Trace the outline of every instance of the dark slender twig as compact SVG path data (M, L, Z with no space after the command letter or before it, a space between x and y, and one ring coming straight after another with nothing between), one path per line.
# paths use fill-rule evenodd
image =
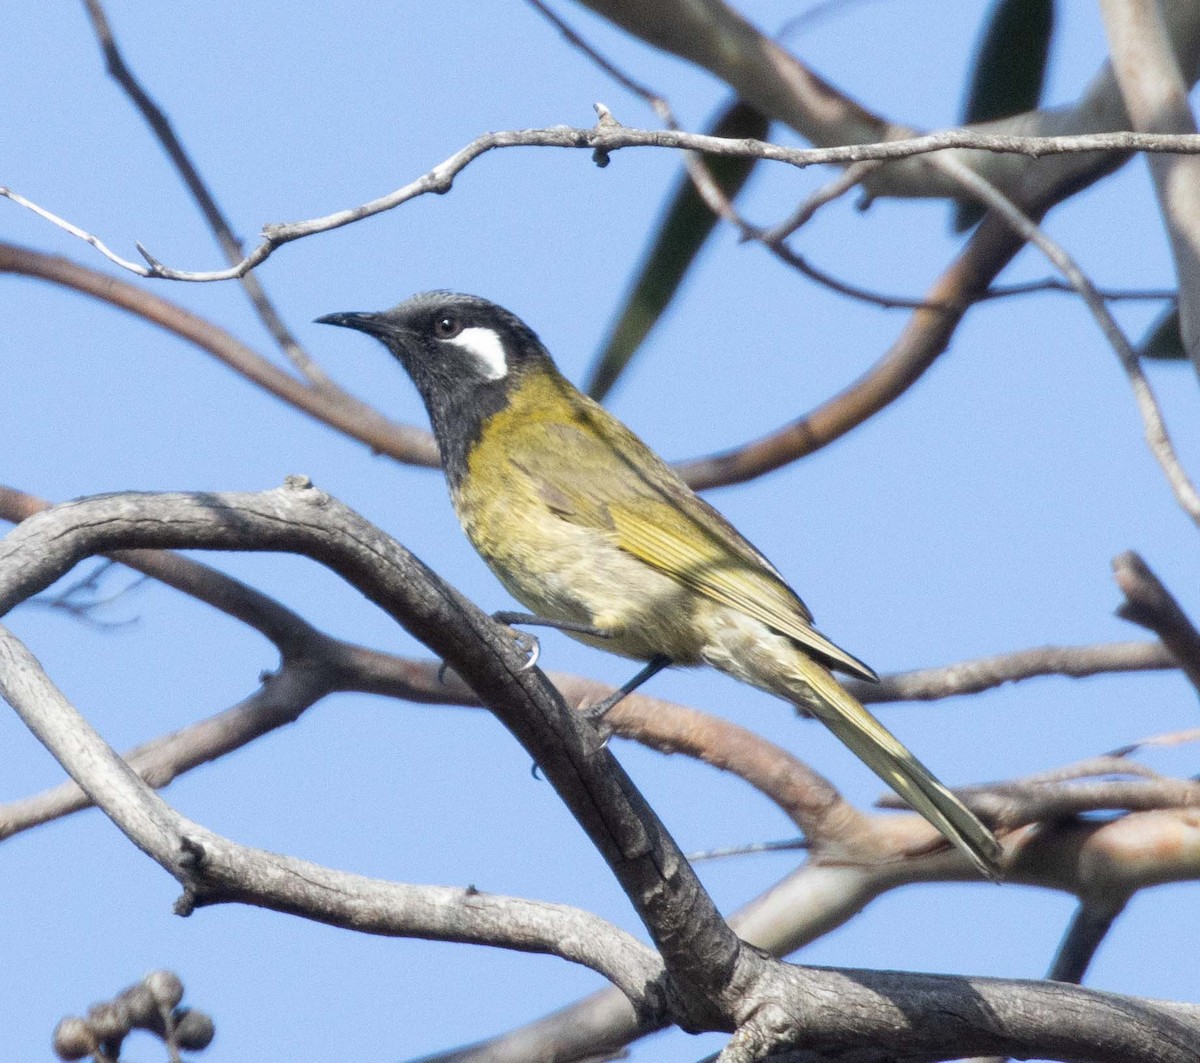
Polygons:
M1051 980L1080 984L1100 945L1125 907L1125 901L1100 908L1091 901L1081 901L1068 927L1047 975Z
M980 297L979 301L985 301L1048 292L1078 295L1075 287L1061 278L1049 277L1043 279L1004 285L994 285ZM1096 292L1103 300L1111 302L1132 301L1163 301L1176 300L1178 293L1174 288L1153 289L1118 289L1096 288Z
M752 855L771 852L790 852L806 850L810 847L804 838L787 839L705 850L695 851L688 854L688 859L694 863L733 856Z
M148 94L124 61L100 0L83 0L111 76L125 91L148 124L183 180L217 240L228 263L233 266L243 258L243 248L164 112ZM265 327L291 362L313 385L324 386L330 383L329 379L298 341L283 320L267 295L256 275L248 273L238 279Z

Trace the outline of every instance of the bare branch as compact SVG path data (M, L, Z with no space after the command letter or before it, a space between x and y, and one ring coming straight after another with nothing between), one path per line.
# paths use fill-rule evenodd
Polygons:
M728 1028L730 1010L742 997L732 981L753 977L766 960L741 946L670 836L586 720L569 710L539 670L527 668L526 656L513 644L508 631L439 579L395 541L301 478L293 478L282 488L258 494L121 494L63 503L18 525L0 544L0 612L47 586L82 558L116 548L145 547L288 551L309 556L329 567L452 664L529 753L605 859L656 942L677 993L672 1003L679 1022L687 1027ZM153 853L204 903L227 887L174 855L173 828L165 822L162 801L112 752L129 792L137 792L137 819L130 819L76 777L92 798L145 850Z
M757 30L742 15L717 0L666 0L651 7L628 0L584 0L592 9L656 47L669 51L710 71L764 113L787 124L812 143L826 146L881 141L906 135L906 130L871 112ZM1026 113L976 127L992 133L1075 134L1124 129L1128 124L1120 93L1110 70L1103 67L1075 106ZM1089 181L1090 165L1081 166L1065 158L1028 165L1025 161L962 153L960 159L1000 188L1027 204L1040 201L1065 187L1078 188ZM892 164L871 176L870 187L873 195L957 196L955 183L913 164ZM1200 12L1190 0L1166 0L1164 14L1179 67L1194 81L1200 59ZM1124 160L1116 154L1097 163L1106 173Z
M471 889L397 884L353 875L230 842L177 814L126 766L48 679L32 655L6 630L0 627L0 692L78 783L129 839L182 883L186 892L178 907L183 915L202 905L235 901L268 908L367 933L481 943L562 956L600 971L636 1001L645 1002L661 969L652 951L631 936L589 913L559 905L482 894Z
M244 256L241 245L165 114L144 89L124 61L100 0L83 0L110 74L125 91L149 125L195 200L214 235L228 263L235 264ZM307 353L281 318L255 274L245 274L238 279L263 324L293 365L312 383L322 385L329 383L328 377Z
M1050 980L1080 984L1099 946L1107 935L1125 904L1124 898L1113 904L1100 905L1090 898L1079 904L1061 942L1047 976ZM993 1056L963 1061L965 1063L1007 1063L1009 1056Z
M1059 269L1080 295L1118 357L1132 388L1149 448L1162 469L1180 507L1200 526L1200 496L1178 459L1152 389L1142 370L1138 356L1102 298L1071 256L1016 205L985 180L950 156L938 160L937 165L949 172L994 212L1005 220L1023 240L1034 244Z
M1052 137L1001 136L956 129L891 141L826 148L794 149L754 140L733 140L676 130L642 130L625 127L614 121L602 121L592 128L561 126L483 134L419 178L375 200L319 218L263 226L261 243L232 267L223 270L187 271L168 267L139 247L147 266L131 262L102 247L98 238L3 186L0 193L99 248L111 261L141 276L202 283L235 279L255 268L286 243L345 226L395 208L422 195L448 193L456 176L476 159L493 150L516 147L544 147L587 150L600 157L628 148L669 148L782 162L800 168L824 164L849 164L872 160L892 161L957 148L1038 157L1055 154L1137 151L1200 154L1200 135L1113 133Z
M1076 1020L1071 1029L1032 1019L1031 1002L1045 987L926 976L856 975L843 986L843 973L774 966L761 954L738 948L719 916L704 914L707 899L630 785L600 745L575 730L576 722L540 681L499 627L439 582L399 546L328 498L296 481L285 489L254 496L111 496L65 504L24 522L0 544L0 607L8 607L56 578L82 556L126 545L288 550L312 555L344 576L434 648L445 653L527 747L604 853L658 941L671 975L664 1001L669 1017L691 1029L738 1029L734 1044L845 1043L846 1000L858 1000L856 984L875 1002L875 1021L895 1026L887 1000L910 1012L915 1007L961 1010L964 1001L986 997L989 1019L969 1018L942 1051L1003 1051L1032 1055L1050 1045L1092 1043L1102 1030L1120 1054L1099 1059L1145 1060L1144 1030L1153 1025L1161 1060L1185 1059L1172 1048L1178 1030L1200 1029L1200 1011L1154 1009L1153 1005L1085 994L1070 997ZM364 880L239 848L174 814L115 756L52 687L15 639L2 642L9 665L4 692L24 709L30 725L121 828L187 886L186 906L246 899L339 922L351 910L358 921ZM633 978L635 1000L650 1001L642 1016L664 1014L642 979ZM600 960L593 949L585 959L616 978L611 947ZM615 813L618 805L631 810L640 825L634 834ZM886 1027L848 1033L870 1045ZM538 706L533 717L514 711L521 697ZM839 1002L826 1012L812 1002L824 998ZM1116 1035L1106 1028L1114 1008L1119 1018ZM1014 997L1023 1003L1018 1016L1009 1009ZM733 953L713 946L732 939ZM731 1059L757 1058L737 1050ZM789 1016L781 1027L772 1015Z
M1103 780L1062 785L1035 785L1024 787L1012 782L991 790L973 790L961 794L972 810L1000 829L1005 830L1090 812L1118 810L1131 812L1200 807L1200 784L1185 780L1158 778L1134 780ZM905 807L890 796L886 796L879 802L882 807Z
M1052 277L1039 280L992 286L980 301L1006 298L1042 292L1062 292L1074 295L1078 294L1073 286L1061 278ZM1105 301L1174 301L1179 293L1174 289L1118 289L1096 288L1097 292Z
M1157 642L1121 642L1078 646L1049 646L965 661L945 666L883 675L878 684L850 681L846 684L858 699L866 703L930 700L976 693L1009 683L1039 677L1058 675L1076 678L1129 671L1162 670L1178 667L1170 651Z
M1174 598L1139 555L1129 550L1113 559L1114 576L1127 601L1117 610L1119 616L1154 632L1169 651L1196 689L1200 692L1200 634Z
M1080 984L1096 952L1124 907L1123 901L1114 905L1099 906L1089 902L1082 902L1075 913L1058 950L1047 976L1056 981Z
M882 164L876 161L852 164L835 178L817 189L786 219L762 234L761 239L770 247L781 243L803 226L823 207L843 196L859 184Z
M1188 87L1180 71L1161 4L1131 0L1102 0L1101 7L1109 40L1113 69L1133 127L1142 132L1196 133L1197 126L1188 101ZM1179 291L1180 325L1185 348L1196 368L1200 372L1200 160L1184 156L1150 156L1148 161L1173 252Z
M216 325L163 298L117 278L89 269L68 259L0 242L0 273L12 273L46 280L88 295L136 315L192 343L212 355L246 379L311 416L380 452L408 464L437 468L440 464L436 446L428 431L388 420L373 408L334 384L309 385L286 373Z
M443 682L436 661L413 661L331 639L272 599L206 565L166 551L132 550L109 555L252 626L277 645L284 662L256 693L222 713L146 742L123 757L151 785L160 789L191 768L212 761L298 718L310 706L336 690L352 690L435 704L479 705L477 697L453 675ZM682 752L742 778L780 806L808 837L814 859L871 865L926 852L938 844L936 836L917 833L894 817L869 817L848 805L828 781L781 748L729 721L670 702L635 693L615 708L606 721L615 733L665 753ZM880 691L876 701L940 697L1045 674L1091 675L1097 672L1172 665L1169 655L1154 643L1128 643L1109 646L1048 648L883 678L881 684L862 684L865 691ZM90 806L77 785L69 782L0 807L0 839ZM556 672L550 678L572 706L589 703L612 692L608 685ZM0 517L18 521L49 508L48 503L13 489L0 487Z

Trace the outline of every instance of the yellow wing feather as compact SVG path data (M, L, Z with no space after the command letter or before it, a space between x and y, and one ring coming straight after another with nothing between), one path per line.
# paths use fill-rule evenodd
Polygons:
M509 429L512 460L525 469L540 486L543 501L567 520L610 533L621 548L644 563L708 597L736 609L791 638L828 665L862 678L876 679L875 672L812 628L810 611L768 560L725 519L694 493L663 461L602 407L577 397L573 412L580 423L542 422L535 415ZM598 469L597 442L604 438L611 447L602 454L604 468ZM528 434L530 445L520 446L520 436ZM553 405L560 417L561 405Z

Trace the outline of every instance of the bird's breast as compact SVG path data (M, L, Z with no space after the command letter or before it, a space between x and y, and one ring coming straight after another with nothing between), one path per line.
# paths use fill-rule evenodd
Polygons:
M699 663L703 642L692 620L702 603L695 592L621 549L607 531L572 522L550 508L518 472L506 475L503 493L458 488L452 493L457 515L472 544L509 592L529 610L546 619L588 624L610 634L608 638L573 636L591 645L644 661L663 653L679 664Z

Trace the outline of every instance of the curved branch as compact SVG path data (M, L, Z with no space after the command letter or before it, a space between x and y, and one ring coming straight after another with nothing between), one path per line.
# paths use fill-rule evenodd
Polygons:
M233 901L252 904L367 933L486 944L560 956L593 968L621 987L633 1001L645 1003L662 971L656 954L627 933L588 912L561 905L484 894L472 889L410 885L370 879L234 843L184 818L164 803L108 746L46 676L30 652L10 633L0 626L0 691L29 727L130 840L184 884L181 915L199 905Z
M964 661L944 666L882 675L878 684L850 680L845 684L861 702L868 703L933 700L982 692L1008 683L1055 675L1078 678L1103 674L1150 670L1166 670L1178 668L1177 660L1161 643L1131 641L1075 646L1048 646Z
M100 0L85 0L85 5L110 75L122 88L146 121L187 187L213 233L228 263L233 264L243 257L243 248L164 112L149 95L124 61ZM300 344L279 314L256 275L248 274L238 278L264 326L293 365L313 384L329 385L329 379Z
M0 544L0 613L40 591L84 557L118 548L148 547L284 551L308 556L333 570L449 662L526 749L602 855L654 939L670 977L673 1018L686 1028L731 1029L730 1011L743 996L741 986L768 962L759 954L742 948L674 841L588 723L568 707L512 641L508 631L443 582L395 541L302 478L291 478L283 488L257 494L120 494L64 503L21 523ZM176 853L167 865L198 898L224 899L224 887ZM139 816L161 819L161 800L113 753L123 780L139 794ZM142 818L118 824L143 845ZM171 831L156 821L161 846L171 844ZM89 795L112 816L114 812L93 791Z
M221 900L254 903L376 933L430 936L441 940L480 941L536 952L550 951L593 967L623 986L641 1010L643 1023L660 1013L662 1001L656 991L657 960L650 951L600 919L561 907L455 890L377 882L234 844L176 814L133 774L54 687L22 644L0 627L0 689L29 726L130 838L187 886L180 911ZM894 1058L897 1052L944 1060L967 1051L1080 1058L1127 1063L1194 1063L1195 1038L1200 1035L1200 1007L1168 1006L1058 984L881 972L814 969L759 964L755 979L739 986L736 1033L723 1056L746 1063L784 1045L804 1044L806 1052L858 1047L858 1058ZM911 1022L920 1014L937 1014L938 1022ZM862 1055L872 1045L883 1055Z
M387 420L374 409L333 384L308 385L287 374L216 325L163 298L117 278L90 269L68 259L0 242L0 273L11 273L45 280L82 293L139 316L208 352L247 380L320 421L401 462L430 467L440 467L436 446L429 432Z
M1188 102L1188 85L1180 69L1162 5L1120 0L1103 0L1100 4L1112 58L1111 64L1132 127L1143 132L1197 133L1197 124ZM1178 156L1150 157L1148 161L1160 208L1171 245L1179 288L1178 310L1183 344L1196 369L1200 371L1200 210L1200 160Z

